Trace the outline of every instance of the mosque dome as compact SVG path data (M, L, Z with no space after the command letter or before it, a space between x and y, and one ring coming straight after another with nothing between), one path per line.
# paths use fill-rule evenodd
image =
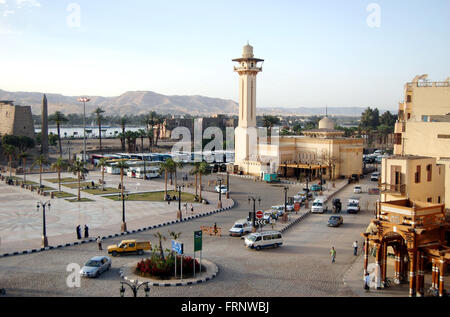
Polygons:
M326 117L319 121L319 129L323 129L334 130L335 126L335 122L327 117Z

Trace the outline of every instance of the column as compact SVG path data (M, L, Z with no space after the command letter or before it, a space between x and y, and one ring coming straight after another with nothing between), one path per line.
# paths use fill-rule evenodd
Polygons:
M364 258L364 277L366 276L368 264L369 252L369 239L367 234L365 237Z
M388 243L386 241L382 243L382 268L381 272L382 276L381 275L382 280L382 284L384 288L386 282L387 268L387 247Z
M410 262L409 275L409 280L410 284L409 295L411 297L415 296L415 286L416 278L415 280L416 272L416 267L417 261L416 250L412 249L414 250L409 251Z
M382 267L381 269L382 261L382 244L376 244L376 257L375 262L377 267L376 281L377 289L379 289L381 284L380 281L380 280L382 276Z
M417 251L416 268L416 296L418 297L422 297L421 286L421 278L422 266L421 268L422 261L422 257L423 253L421 251Z
M439 271L439 297L443 297L444 295L444 277L445 273L446 265L444 261L445 260L440 260Z
M436 289L437 288L436 285L436 270L437 268L435 263L435 259L433 257L432 262L432 286L431 284L432 289Z
M394 246L395 256L395 279L399 281L400 281L400 272L401 264L400 247L398 244Z

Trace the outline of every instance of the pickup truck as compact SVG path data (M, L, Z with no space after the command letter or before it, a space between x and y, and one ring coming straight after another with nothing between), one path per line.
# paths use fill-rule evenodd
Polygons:
M115 257L116 256L122 254L129 254L131 253L141 255L143 254L145 250L149 250L153 247L151 247L151 243L149 241L145 242L138 242L135 240L123 240L117 245L112 245L108 246L108 253Z

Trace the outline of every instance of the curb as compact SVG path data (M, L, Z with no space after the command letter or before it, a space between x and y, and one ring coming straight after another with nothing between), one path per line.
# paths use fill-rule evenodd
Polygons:
M200 214L195 215L184 218L180 221L179 219L147 227L129 231L122 233L111 234L111 235L100 237L104 240L117 237L136 233L154 229L172 225L183 222L187 222L191 220L208 216L222 212L227 211L234 208L235 202L233 199L230 206L224 208L218 209ZM91 238L84 240L70 243L62 244L55 246L51 246L44 248L39 248L21 251L17 251L13 252L0 254L0 258L34 253L46 251L54 249L59 249L71 246L79 245L97 241L96 238Z
M148 286L168 287L187 286L204 283L211 280L216 277L219 272L219 270L218 266L214 263L209 261L210 263L214 265L214 272L211 274L207 276L200 279L194 280L196 281L182 282L180 280L173 282L148 282ZM124 276L123 275L123 266L119 271L119 275L125 280L129 282L134 283L137 281ZM137 280L139 279L138 277Z
M288 230L294 225L298 223L311 214L311 213L310 209L309 211L302 215L294 221L290 223L280 230L281 233L283 233Z

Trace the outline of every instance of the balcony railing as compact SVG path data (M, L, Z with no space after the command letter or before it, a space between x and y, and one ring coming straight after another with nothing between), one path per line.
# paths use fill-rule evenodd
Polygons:
M387 184L383 183L385 184L380 184L380 189L381 193L388 194L393 194L404 195L406 192L406 184Z
M411 83L407 83L407 87L450 87L450 82L446 81L447 82L421 82Z

